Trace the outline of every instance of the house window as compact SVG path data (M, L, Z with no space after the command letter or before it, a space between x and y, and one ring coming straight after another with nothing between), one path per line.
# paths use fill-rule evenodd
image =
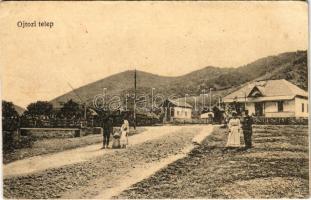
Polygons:
M187 116L187 111L185 111L185 116Z
M278 112L283 112L283 101L279 101L277 102Z
M179 116L180 115L180 111L177 111L177 115Z
M304 112L304 103L302 103L302 112Z

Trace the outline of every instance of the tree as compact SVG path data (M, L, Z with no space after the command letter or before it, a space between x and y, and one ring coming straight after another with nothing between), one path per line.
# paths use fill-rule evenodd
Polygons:
M71 99L70 100L66 102L63 106L60 111L60 114L64 116L65 117L69 118L76 117L80 118L82 116L83 110L84 109L81 109L80 105Z
M2 101L2 118L3 130L12 131L17 129L18 125L19 116L16 110L15 109L14 105L12 102Z
M27 107L27 109L26 114L34 116L50 116L52 114L53 110L53 105L50 103L46 101L37 101L37 102L29 104Z
M2 117L9 118L13 117L17 117L19 116L16 110L15 109L14 104L12 102L2 101Z
M2 101L2 124L3 132L2 130L3 152L5 153L9 150L13 149L15 148L15 144L13 134L13 132L17 130L19 125L19 116L16 110L15 109L14 105L12 102Z

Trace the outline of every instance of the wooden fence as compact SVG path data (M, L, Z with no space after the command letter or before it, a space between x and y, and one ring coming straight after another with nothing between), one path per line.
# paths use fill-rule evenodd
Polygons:
M275 118L259 117L255 117L253 118L254 124L263 125L308 125L308 118L299 118L291 117Z
M21 119L20 123L20 127L35 128L78 128L85 127L89 122L84 120L78 119L40 119L30 118L28 119Z

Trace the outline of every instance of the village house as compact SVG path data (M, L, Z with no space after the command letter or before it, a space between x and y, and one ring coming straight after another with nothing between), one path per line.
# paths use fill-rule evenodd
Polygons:
M192 117L192 106L185 102L176 101L176 100L167 99L163 102L162 106L164 113L164 117L163 122L168 121L166 122L172 121L175 119L191 119Z
M308 93L285 79L279 80L272 80L260 81L249 84L239 89L224 97L223 100L227 107L234 107L238 112L245 109L249 111L250 115L262 116L269 117L308 117Z

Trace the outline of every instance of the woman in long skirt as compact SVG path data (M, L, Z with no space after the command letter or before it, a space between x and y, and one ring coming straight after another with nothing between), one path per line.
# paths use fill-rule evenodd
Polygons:
M240 121L237 117L237 113L235 112L233 112L232 115L232 119L229 120L228 125L229 132L226 147L240 147L240 134L241 126Z
M124 120L124 122L122 126L121 127L121 133L120 142L121 148L126 148L126 147L128 144L128 140L129 126L129 122L126 120Z

